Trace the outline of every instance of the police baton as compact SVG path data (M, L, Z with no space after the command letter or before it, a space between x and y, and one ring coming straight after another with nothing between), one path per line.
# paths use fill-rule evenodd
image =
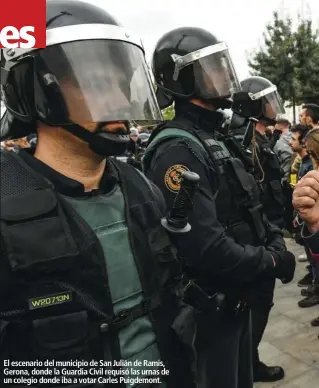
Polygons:
M180 189L176 197L172 208L167 217L162 218L161 223L164 228L170 233L177 234L182 234L187 233L191 230L191 226L188 222L188 212L192 209L193 205L193 199L197 188L199 184L199 175L192 172L186 171L182 173L181 180L181 184Z
M188 212L192 209L194 196L199 183L200 176L194 172L182 172L180 189L176 197L172 208L167 217L162 218L161 222L163 227L170 233L175 234L183 234L187 233L191 230L191 226L188 222ZM182 276L183 290L183 298L185 302L198 309L207 311L211 314L212 312L219 313L224 312L225 306L225 294L216 293L210 297L195 281L185 274Z

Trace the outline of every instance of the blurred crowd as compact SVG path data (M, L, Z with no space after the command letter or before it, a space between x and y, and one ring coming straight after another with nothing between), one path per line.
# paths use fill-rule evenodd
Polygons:
M12 151L17 152L21 149L24 148L31 148L36 146L37 139L36 134L32 134L32 135L18 139L12 139L6 140L1 142L1 150L4 149L8 151Z
M288 120L284 119L278 120L277 124L273 127L269 127L268 136L273 145L273 149L277 156L280 162L282 170L282 185L284 192L286 201L285 212L285 222L286 236L294 238L297 243L304 246L305 252L299 256L298 260L305 263L305 274L303 278L298 281L298 286L302 287L301 294L304 298L298 302L299 307L304 308L309 308L319 304L319 264L314 258L302 237L301 230L302 224L299 219L297 212L293 209L292 202L293 191L297 183L301 181L310 171L318 169L319 163L319 106L314 104L305 104L299 116L299 123L292 126ZM310 323L314 326L319 326L319 317Z

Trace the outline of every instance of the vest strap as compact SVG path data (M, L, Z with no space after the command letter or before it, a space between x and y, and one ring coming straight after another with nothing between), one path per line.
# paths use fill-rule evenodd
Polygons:
M181 137L186 138L195 142L202 148L205 149L203 145L197 137L185 130L182 130L178 128L167 128L163 130L153 139L153 140L148 147L151 147L151 150L160 140L161 142L169 138L174 137Z
M147 148L145 153L142 158L142 165L144 173L148 169L149 165L149 161L151 160L157 146L162 143L169 139L176 138L181 138L193 141L198 145L206 152L205 148L200 140L195 136L189 132L185 129L179 128L166 128L161 131L152 139Z

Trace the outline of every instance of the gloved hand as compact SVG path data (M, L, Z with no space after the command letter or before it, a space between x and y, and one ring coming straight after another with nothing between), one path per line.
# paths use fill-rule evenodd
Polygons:
M296 263L294 254L288 251L274 252L276 251L270 251L271 255L272 255L275 262L275 268L276 278L280 279L281 280L283 284L287 284L293 280L295 271Z
M268 243L266 249L271 252L278 252L287 251L287 249L285 243L285 242L282 236L278 235L279 236L274 236Z
M270 251L276 251L274 252L281 251L285 251L287 250L286 246L281 229L277 226L273 224L272 224L268 221L266 225L267 233L266 249Z

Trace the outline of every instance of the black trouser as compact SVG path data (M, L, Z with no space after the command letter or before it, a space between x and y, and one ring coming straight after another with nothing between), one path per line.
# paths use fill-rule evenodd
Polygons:
M251 315L252 321L252 344L253 348L252 352L253 356L253 367L256 368L260 362L258 348L261 341L268 322L270 312L273 305L273 298L276 279L271 277L269 278L259 279L258 290L255 291L256 297L252 303Z
M314 283L316 282L316 274L317 274L316 270L316 266L317 266L316 262L313 258L311 254L310 250L306 244L305 246L305 250L308 262L309 262L309 266L307 266L307 268L312 275L313 275Z
M199 381L198 388L253 388L253 382L251 348L251 330L250 311L247 309L236 316L224 316L217 319L211 318L206 314L202 313L198 314L197 325L198 323L196 345L198 360L198 375Z
M285 199L285 211L284 215L285 221L285 229L289 231L291 234L293 231L293 224L292 226L293 220L293 214L292 195L293 190L292 189L290 185L287 181L283 181L283 191Z
M319 263L314 260L312 256L309 248L305 244L305 250L309 264L309 266L307 266L308 271L313 275L313 284L315 288L315 292L318 293L319 293Z
M318 295L319 293L319 262L316 262L315 265L315 272L314 283L315 291Z
M271 308L264 308L266 307L260 309L256 308L252 309L251 313L252 321L252 341L253 351L252 349L253 357L253 369L257 368L260 362L259 353L258 348L261 341L268 322L270 312Z

